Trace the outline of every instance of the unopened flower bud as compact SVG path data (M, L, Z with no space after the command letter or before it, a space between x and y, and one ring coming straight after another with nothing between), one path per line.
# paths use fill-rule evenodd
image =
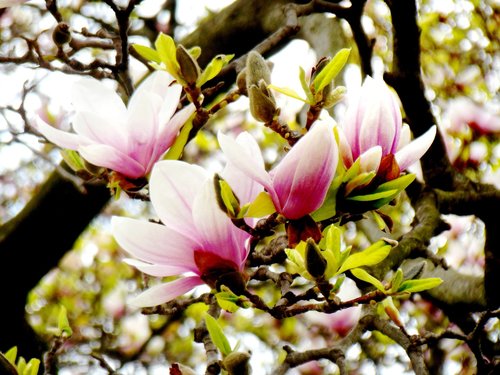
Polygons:
M277 110L275 102L273 97L268 95L269 93L267 89L263 90L255 85L251 85L253 86L248 87L248 96L250 100L250 109L251 113L256 120L261 121L266 123L272 121L275 115Z
M188 84L192 84L196 83L197 79L200 74L200 70L199 66L197 62L185 48L184 46L178 44L176 51L176 57L179 64L182 76Z
M246 81L247 89L253 85L259 85L259 83L262 79L268 85L271 81L271 72L266 62L262 56L258 52L254 51L250 51L247 58L246 63Z
M327 266L327 262L321 253L321 250L314 241L313 239L309 238L307 241L305 253L305 262L306 268L310 275L316 278L323 276Z
M54 29L52 34L52 38L54 42L58 47L62 47L64 44L68 43L71 39L71 35L69 30L69 26L67 23L61 22L59 23L58 23Z
M248 95L247 92L246 70L246 68L243 68L237 76L236 81L237 86L239 90L242 95Z
M222 363L222 367L227 371L229 375L246 375L250 374L250 365L249 367L250 354L245 352L231 352L223 359Z

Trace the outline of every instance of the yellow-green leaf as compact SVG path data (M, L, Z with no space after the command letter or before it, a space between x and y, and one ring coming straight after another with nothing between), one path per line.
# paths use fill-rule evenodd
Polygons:
M321 71L314 79L313 84L315 92L318 93L332 81L338 74L344 66L349 58L350 50L349 48L344 48L339 51L333 58Z
M387 245L385 241L380 240L373 244L369 247L363 251L350 255L341 266L338 272L339 274L346 271L350 269L366 266L369 266L377 264L387 257L391 249L391 245Z
M212 340L215 345L225 357L227 355L232 351L229 342L223 332L216 319L207 313L205 316L205 321L207 329Z
M59 331L63 337L70 337L72 334L72 330L69 323L67 316L67 311L65 307L66 306L61 305L60 308L58 318L58 327Z
M32 358L27 364L25 369L23 375L37 375L38 373L40 364L40 360L36 358Z
M398 194L400 190L393 189L395 190L389 190L376 193L361 195L349 197L345 198L348 200L364 202L374 201L380 199L392 197Z
M314 103L314 98L308 83L306 80L305 72L303 68L299 66L299 79L303 90L309 103Z
M265 192L260 192L254 201L249 204L246 208L244 213L242 209L242 214L244 214L244 217L258 218L266 216L271 214L276 211L274 204L269 194Z
M188 140L189 134L193 127L192 122L192 118L186 122L186 123L182 128L174 143L167 152L163 158L163 159L168 160L178 160L181 156L185 146Z
M313 102L309 102L307 98L303 98L294 90L290 88L285 88L274 86L276 85L269 84L268 87L285 95L296 99L308 104L313 104Z
M368 283L374 286L379 290L383 292L385 292L385 288L383 284L377 279L371 275L363 269L359 268L356 268L351 270L351 272L355 277Z
M411 293L415 292L419 292L437 287L444 281L439 278L425 278L423 279L417 279L407 280L402 282L397 291L400 292L407 292Z
M228 64L228 63L234 56L234 54L228 55L221 55L216 56L210 61L201 74L198 78L196 84L199 88L204 84L218 75L224 66Z
M173 76L178 79L178 73L180 69L179 65L176 58L176 48L174 40L169 36L161 32L156 39L155 44L156 50L160 59L165 65L167 71Z
M157 63L161 63L161 59L157 51L149 47L137 44L132 44L133 48L144 58L149 61L152 61Z
M375 192L379 192L397 189L399 191L403 190L410 184L415 180L416 176L417 175L409 173L398 178L384 183L378 186Z

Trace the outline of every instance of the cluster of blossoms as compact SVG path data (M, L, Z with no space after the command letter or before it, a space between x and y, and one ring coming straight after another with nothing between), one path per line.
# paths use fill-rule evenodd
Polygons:
M72 126L76 133L67 133L54 128L39 119L36 128L49 140L61 147L75 150L88 162L117 172L131 179L148 177L151 202L162 223L154 223L119 217L113 217L113 232L118 244L134 258L126 260L144 273L158 277L179 277L149 288L131 302L138 306L152 306L166 302L204 283L214 289L224 284L237 293L243 291L247 280L245 265L250 249L250 234L236 226L231 218L220 208L213 176L199 166L172 160L158 161L175 140L180 129L194 111L192 104L176 113L182 89L164 72L156 71L133 93L127 108L113 91L94 80L84 80L75 86L73 94L76 116ZM262 193L267 194L276 212L288 223L313 222L311 215L322 206L339 168L347 170L359 159L362 172L374 171L382 182L398 178L402 172L421 157L433 141L436 131L435 126L410 144L409 127L403 126L398 102L393 94L383 82L367 78L358 96L351 101L341 128L337 129L322 121L316 121L310 129L270 171L266 171L263 158L256 140L248 133L242 133L235 139L222 133L218 135L219 144L228 162L221 176L230 186L240 205L251 203ZM257 219L246 217L245 221L251 228Z

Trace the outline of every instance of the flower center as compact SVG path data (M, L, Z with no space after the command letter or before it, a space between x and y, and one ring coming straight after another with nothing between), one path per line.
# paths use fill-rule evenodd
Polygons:
M201 250L194 251L194 257L195 263L199 270L201 279L212 288L219 289L221 285L227 285L234 293L241 293L245 285L244 277L240 272L238 266L232 261L221 257L214 253Z

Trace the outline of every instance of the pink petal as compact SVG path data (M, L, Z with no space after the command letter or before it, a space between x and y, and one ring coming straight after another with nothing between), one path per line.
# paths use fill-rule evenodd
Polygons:
M395 154L395 157L401 171L403 171L416 162L422 157L429 148L433 142L436 135L436 126L434 125L425 133L404 147Z
M35 129L48 140L53 143L62 148L74 150L77 150L79 146L83 143L89 143L90 141L84 137L57 129L44 122L41 118L37 117L34 126Z
M342 128L338 128L339 148L341 158L342 156L343 162L345 167L348 168L352 165L354 161L353 158L353 154L345 133L344 129Z
M205 283L197 276L191 276L189 277L185 277L166 283L154 286L148 289L129 301L129 304L138 307L147 307L159 305L167 302L173 300L173 299L186 293L195 287Z
M153 166L172 145L175 141L178 135L181 128L188 120L195 110L195 107L192 103L174 115L174 116L163 128L160 124L159 133L157 137L156 142L148 170L151 170Z
M111 123L115 121L119 123L124 123L127 116L126 108L120 96L112 89L95 79L91 78L85 78L73 84L72 91L72 101L75 108L76 112L90 112L95 114L96 116L107 119Z
M338 150L333 135L333 129L325 123L318 122L311 129L292 149L272 171L273 185L282 206L281 213L290 219L299 218L316 210L322 203L330 185L338 162Z
M95 165L108 168L118 172L128 177L133 179L141 177L145 175L145 168L135 160L113 147L103 144L93 144L87 146L79 147L78 151L84 159Z
M174 267L184 272L197 270L194 260L194 251L201 246L193 239L163 225L122 217L112 217L112 230L114 237L118 243L127 253L140 260L153 264Z
M151 201L156 212L163 223L170 227L187 236L192 236L195 240L199 236L194 226L192 211L193 202L201 187L201 186L208 177L207 173L203 168L180 161L166 160L155 164L152 171L149 184Z
M219 207L216 200L214 186L212 180L207 180L203 185L200 192L195 199L193 207L193 216L196 227L201 236L203 243L203 250L214 253L223 258L230 260L239 265L243 262L247 255L247 248L245 242L249 235L237 228L223 211Z

